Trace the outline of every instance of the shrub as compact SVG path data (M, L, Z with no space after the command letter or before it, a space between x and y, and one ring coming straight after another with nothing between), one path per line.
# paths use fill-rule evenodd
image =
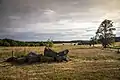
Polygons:
M9 43L5 41L3 44L3 45L8 47L9 45L10 47L10 43Z
M53 44L52 40L49 40L49 38L46 44L47 47L53 47L54 44Z

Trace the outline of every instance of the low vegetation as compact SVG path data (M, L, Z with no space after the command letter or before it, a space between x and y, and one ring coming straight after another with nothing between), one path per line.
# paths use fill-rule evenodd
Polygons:
M26 55L28 52L33 51L37 53L43 54L44 48L45 47L0 47L0 60L1 58L0 67L0 80L112 80L120 80L120 54L117 54L114 50L106 48L107 49L103 49L100 47L92 47L84 45L64 45L60 44L62 45L55 45L51 48L54 50L58 52L65 49L69 49L70 51L68 55L70 59L70 61L69 62L55 63L38 63L32 64L14 65L4 62L1 61L11 56L12 50L14 51L14 56L19 56Z
M42 42L42 41L35 42L33 41L34 42L30 41L31 42L25 41L27 42L23 41L19 41L5 38L6 39L0 39L0 46L10 47L17 46L47 46L47 45L51 47L53 46L53 42L49 40L49 41Z

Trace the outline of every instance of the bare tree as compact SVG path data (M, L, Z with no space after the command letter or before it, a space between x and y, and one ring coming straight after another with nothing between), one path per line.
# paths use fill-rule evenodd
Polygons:
M115 34L114 35L113 31L116 30L114 26L113 27L113 23L112 20L109 20L105 19L100 25L96 33L96 38L98 35L98 39L99 38L101 42L103 47L105 48L110 45L111 45L112 42L114 42Z

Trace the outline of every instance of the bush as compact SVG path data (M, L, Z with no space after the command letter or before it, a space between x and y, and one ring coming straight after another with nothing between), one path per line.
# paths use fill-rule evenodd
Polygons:
M18 46L18 43L14 41L12 41L10 45L11 46Z
M0 46L2 46L3 45L3 41L1 39L0 41Z
M39 45L41 46L45 46L45 43L44 42L40 42Z
M49 42L49 47L53 47L53 42Z
M46 44L47 47L53 47L54 44L53 44L52 40L48 40Z
M9 43L5 41L3 44L3 45L8 47L9 45L10 47L10 43Z

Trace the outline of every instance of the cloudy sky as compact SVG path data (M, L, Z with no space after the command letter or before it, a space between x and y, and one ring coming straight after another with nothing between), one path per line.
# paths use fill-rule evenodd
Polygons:
M117 30L116 31L117 36L120 36L120 0L1 0L0 9L0 38L9 38L18 40L29 41L34 41L47 40L48 38L54 40L76 40L83 39L81 40L90 39L90 37L94 36L95 33L100 24L104 19L108 19L113 20L115 26Z

